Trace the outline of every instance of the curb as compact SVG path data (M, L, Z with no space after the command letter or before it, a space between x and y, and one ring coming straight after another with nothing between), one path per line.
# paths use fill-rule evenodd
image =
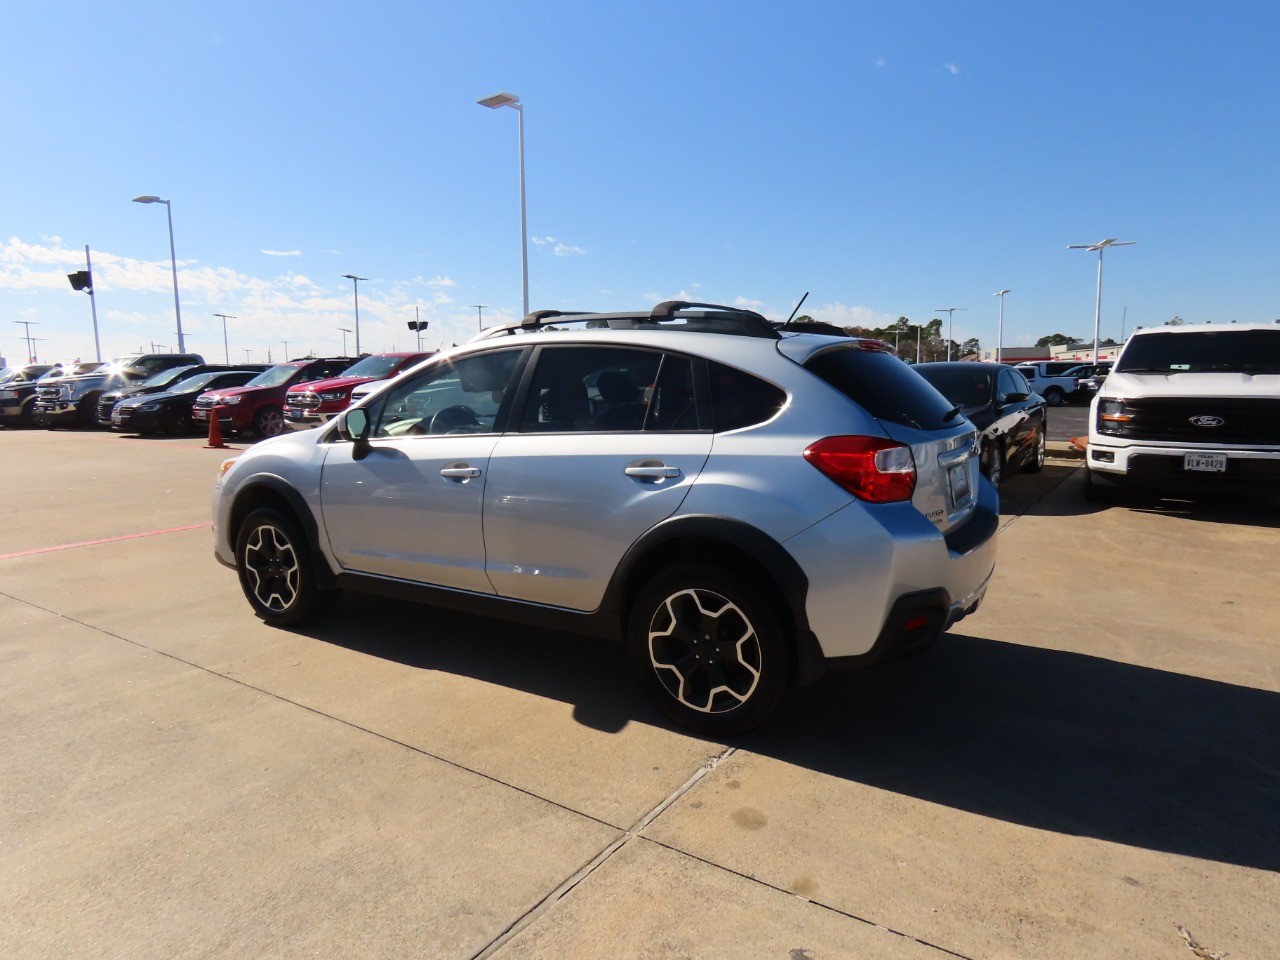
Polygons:
M1085 450L1076 446L1070 441L1046 441L1046 456L1058 459L1083 460L1085 456Z

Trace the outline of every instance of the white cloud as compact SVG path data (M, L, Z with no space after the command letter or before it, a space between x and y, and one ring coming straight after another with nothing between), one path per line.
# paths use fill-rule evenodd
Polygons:
M573 246L561 243L557 243L553 251L554 255L561 257L577 255L584 255L588 252L583 248L577 246Z
M948 62L943 65L942 69L953 76L961 74L960 68L953 62Z
M262 249L261 253L269 256L280 257L302 256L301 250L281 251Z
M882 57L878 57L875 61L875 65L878 67L884 67L886 63L886 59Z
M802 307L800 313L810 315L816 320L844 327L856 326L868 328L880 328L896 322L897 316L880 312L864 306L850 306L837 302L806 310Z
M535 245L540 246L556 243L556 238L550 236L541 238L536 236L531 236L530 239Z
M763 301L755 300L739 295L732 300L732 305L752 310L758 312L764 309L765 305Z
M436 277L426 282L427 286L434 287L453 287L457 285L454 280L448 277Z

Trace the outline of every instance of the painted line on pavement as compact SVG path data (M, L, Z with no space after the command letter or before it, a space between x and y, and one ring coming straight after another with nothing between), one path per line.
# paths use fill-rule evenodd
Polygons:
M103 538L47 547L37 548L0 555L0 561L23 557L121 541L136 539L201 529L211 528L212 524L209 521L190 525Z

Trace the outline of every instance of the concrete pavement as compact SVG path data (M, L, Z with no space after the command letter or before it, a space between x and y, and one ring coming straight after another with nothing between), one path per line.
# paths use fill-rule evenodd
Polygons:
M985 605L924 658L823 680L764 732L728 745L669 730L637 693L616 647L372 598L345 597L330 620L306 633L269 629L251 616L231 573L213 562L207 522L210 483L222 455L193 440L138 441L107 434L3 431L0 501L9 506L0 534L0 904L0 956L20 958L175 957L582 957L1194 958L1176 927L1183 924L1207 950L1241 958L1280 956L1280 740L1279 518L1267 506L1087 505L1075 463L1055 458L1041 475L1008 478L1000 566Z

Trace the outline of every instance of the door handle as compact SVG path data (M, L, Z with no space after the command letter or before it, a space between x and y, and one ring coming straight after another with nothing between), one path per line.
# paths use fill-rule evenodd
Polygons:
M440 475L445 478L465 480L479 477L482 474L479 468L464 466L453 466L440 469Z
M677 478L682 474L678 467L662 465L644 465L642 466L629 466L624 469L624 473L630 477L642 479L672 479Z

